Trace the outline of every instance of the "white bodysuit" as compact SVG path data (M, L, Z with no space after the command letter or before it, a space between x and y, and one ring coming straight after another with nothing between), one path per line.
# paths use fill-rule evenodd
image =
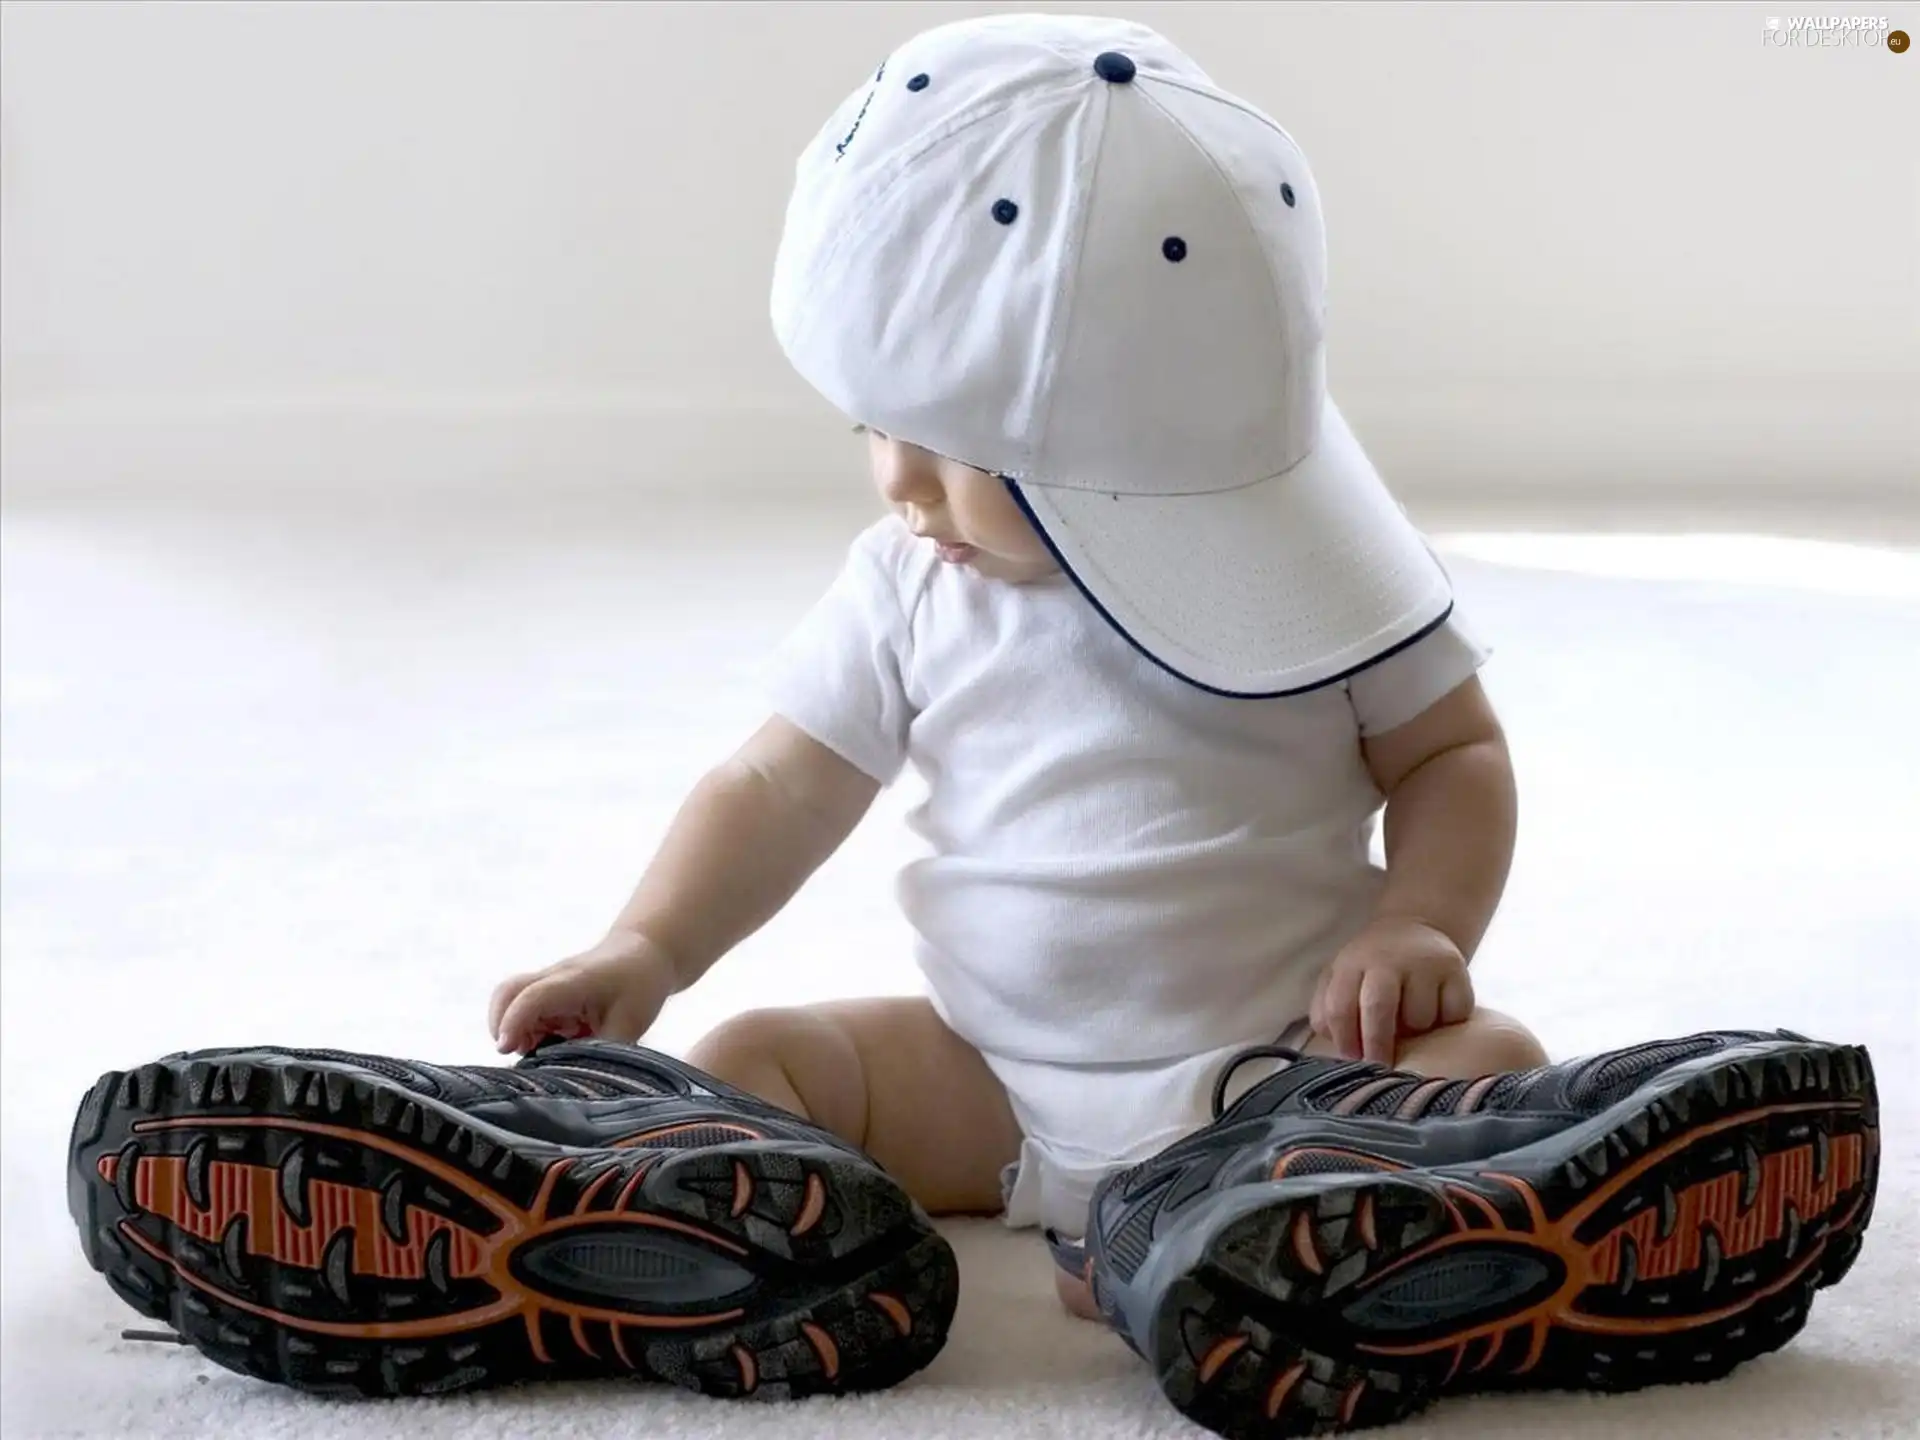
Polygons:
M860 535L837 579L776 656L771 692L775 711L885 785L911 764L927 787L909 820L925 849L901 870L897 891L935 1009L1002 1080L1027 1140L1008 1194L1008 1222L1082 1234L1092 1187L1105 1172L1144 1158L1206 1122L1212 1081L1227 1054L1278 1037L1304 1016L1320 971L1369 918L1384 878L1369 852L1380 795L1365 766L1359 740L1409 721L1473 675L1487 655L1453 617L1429 635L1344 682L1290 698L1250 699L1212 695L1158 668L1105 622L1065 575L1016 586L943 561L892 516Z

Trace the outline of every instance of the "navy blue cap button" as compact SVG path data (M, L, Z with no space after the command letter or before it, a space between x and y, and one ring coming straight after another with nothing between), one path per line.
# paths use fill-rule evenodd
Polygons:
M1002 198L996 201L992 208L993 218L1002 225L1011 225L1017 217L1019 212L1018 206L1009 199Z
M1095 58L1093 68L1099 77L1111 83L1122 84L1132 82L1136 73L1136 66L1129 56L1118 52L1103 52Z
M1280 188L1280 194L1285 204L1290 207L1294 206L1296 202L1295 193L1290 184L1283 183Z
M930 77L923 72L912 77L906 84L909 91L917 92L926 89L930 82Z

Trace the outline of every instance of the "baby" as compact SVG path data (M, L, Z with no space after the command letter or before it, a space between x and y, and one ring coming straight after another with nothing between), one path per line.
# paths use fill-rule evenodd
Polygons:
M941 28L904 45L833 116L802 158L774 279L773 320L795 367L865 432L871 478L890 513L854 541L842 572L780 654L766 724L696 786L607 938L588 952L500 985L490 1019L502 1051L527 1051L552 1034L638 1040L667 1001L775 915L909 765L927 785L911 822L926 846L898 880L927 994L742 1014L701 1041L691 1062L866 1149L931 1213L989 1213L1077 1238L1098 1181L1201 1127L1223 1062L1251 1044L1279 1040L1446 1077L1523 1069L1545 1058L1524 1027L1476 1005L1468 966L1499 901L1515 837L1514 780L1499 721L1475 675L1486 655L1455 608L1447 577L1386 490L1325 389L1325 245L1316 184L1292 139L1141 25L1079 17L998 16ZM1386 869L1369 858L1373 823L1384 804ZM1062 1272L1062 1298L1089 1314L1084 1284Z
M490 1022L511 1069L273 1047L180 1054L102 1078L81 1102L69 1144L68 1197L87 1256L125 1301L232 1370L325 1393L434 1394L522 1378L627 1374L737 1397L885 1389L933 1361L955 1316L959 1272L929 1213L996 1213L1049 1234L1067 1307L1111 1324L1182 1412L1225 1436L1305 1435L1402 1419L1447 1390L1511 1384L1612 1389L1708 1378L1786 1342L1858 1255L1878 1175L1877 1102L1866 1052L1786 1034L1712 1033L1548 1065L1528 1031L1476 1006L1468 965L1500 898L1514 838L1514 776L1446 575L1387 494L1324 387L1324 249L1317 191L1297 146L1147 29L1083 17L993 16L910 41L847 101L803 156L774 281L775 328L798 370L862 428L885 508L778 658L768 720L689 797L610 935L589 952L499 986ZM637 1046L665 1003L779 910L909 765L927 782L912 823L926 845L898 882L927 994L743 1014L678 1061ZM1385 807L1385 869L1371 863L1373 823Z

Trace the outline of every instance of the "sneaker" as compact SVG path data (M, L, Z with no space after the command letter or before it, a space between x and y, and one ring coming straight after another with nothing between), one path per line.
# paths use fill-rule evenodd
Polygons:
M1713 1378L1786 1343L1804 1324L1815 1289L1838 1280L1852 1263L1871 1213L1879 1160L1876 1093L1868 1053L1781 1033L1713 1034L1640 1046L1519 1074L1449 1082L1263 1048L1242 1057L1277 1056L1285 1066L1224 1109L1225 1073L1215 1091L1216 1124L1104 1184L1092 1201L1087 1273L1107 1319L1153 1365L1165 1394L1188 1417L1227 1437L1297 1435L1398 1421L1445 1392L1524 1387L1614 1390Z
M788 1397L889 1387L925 1366L942 1347L958 1297L954 1255L923 1212L870 1158L821 1129L665 1057L634 1047L587 1041L550 1045L511 1069L442 1066L327 1050L245 1049L184 1053L99 1080L79 1108L69 1148L69 1201L88 1259L122 1298L230 1370L311 1391L379 1395L440 1393L527 1379L633 1375L723 1396Z

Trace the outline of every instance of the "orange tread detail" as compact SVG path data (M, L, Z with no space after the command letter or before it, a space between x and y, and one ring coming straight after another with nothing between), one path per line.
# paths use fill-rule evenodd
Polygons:
M612 1142L612 1148L649 1148L654 1142L695 1129L709 1129L732 1132L740 1140L758 1140L766 1138L762 1133L744 1126L712 1121L693 1121L638 1133Z
M651 1167L645 1163L638 1167L622 1188L614 1203L614 1210L622 1212L627 1210L632 1196L641 1184Z
M1771 1284L1714 1309L1646 1319L1594 1315L1579 1309L1579 1298L1588 1287L1616 1285L1622 1273L1622 1242L1631 1241L1638 1253L1636 1279L1642 1282L1691 1273L1707 1261L1702 1238L1708 1228L1721 1238L1723 1264L1762 1248L1785 1233L1789 1206L1809 1221L1830 1211L1841 1194L1864 1176L1870 1137L1852 1133L1832 1139L1825 1178L1816 1178L1813 1142L1761 1157L1761 1180L1751 1206L1740 1210L1741 1175L1724 1174L1677 1192L1673 1230L1660 1240L1657 1207L1643 1208L1592 1244L1579 1241L1579 1228L1656 1163L1713 1135L1770 1115L1858 1110L1857 1103L1827 1102L1784 1104L1736 1114L1682 1133L1613 1174L1558 1220L1549 1220L1538 1195L1521 1179L1488 1171L1482 1179L1506 1186L1525 1207L1529 1221L1519 1229L1509 1225L1487 1200L1460 1186L1448 1185L1448 1192L1487 1211L1493 1233L1504 1242L1519 1241L1554 1254L1568 1275L1559 1290L1527 1309L1441 1338L1410 1345L1362 1344L1359 1348L1381 1355L1415 1355L1454 1349L1457 1371L1473 1341L1485 1339L1486 1352L1470 1370L1484 1370L1503 1349L1506 1336L1523 1327L1530 1329L1529 1344L1513 1373L1525 1373L1539 1363L1552 1328L1621 1335L1676 1333L1728 1319L1795 1282L1820 1256L1825 1245L1814 1245ZM1404 1256L1370 1277L1369 1284L1449 1249L1485 1241L1489 1230L1460 1228Z
M592 1181L580 1197L576 1207L577 1211L583 1213L591 1208L591 1203L598 1193L613 1177L615 1170L610 1167Z
M1298 1165L1315 1156L1330 1157L1359 1171L1390 1172L1405 1170L1406 1166L1382 1157L1370 1155L1361 1152L1329 1147L1307 1146L1285 1152L1276 1159L1271 1175L1274 1180L1285 1179Z
M1306 1373L1308 1366L1304 1362L1293 1365L1278 1377L1270 1388L1265 1403L1265 1413L1268 1419L1276 1418L1288 1397Z
M1701 1227L1710 1226L1723 1238L1725 1259L1735 1259L1779 1239L1785 1228L1785 1205L1790 1202L1804 1216L1811 1217L1829 1210L1841 1192L1860 1179L1864 1158L1862 1137L1853 1134L1833 1141L1826 1180L1814 1181L1812 1145L1763 1156L1761 1182L1753 1204L1743 1215L1739 1210L1740 1175L1726 1174L1677 1194L1678 1215L1673 1231L1664 1242L1657 1238L1658 1216L1650 1209L1637 1214L1603 1239L1590 1253L1596 1283L1613 1283L1619 1278L1623 1238L1632 1240L1638 1252L1637 1275L1643 1282L1691 1272L1701 1264Z
M737 1218L745 1212L750 1204L753 1196L753 1186L752 1179L744 1164L736 1160L733 1165L734 1193L730 1211L732 1217Z
M1311 1226L1311 1217L1306 1206L1295 1210L1291 1235L1294 1252L1302 1265L1314 1275L1324 1274L1324 1266L1316 1248Z
M1346 1392L1341 1406L1340 1423L1344 1425L1351 1424L1365 1390L1367 1382L1363 1379L1355 1382Z
M1488 1368L1501 1351L1505 1330L1497 1330L1484 1336L1487 1342L1484 1354L1471 1368L1471 1373L1480 1373Z
M316 1122L253 1116L145 1120L134 1127L136 1135L188 1128L261 1128L340 1139L393 1157L475 1202L501 1222L487 1237L412 1205L405 1209L406 1244L395 1244L382 1222L383 1195L376 1190L319 1180L305 1182L308 1224L297 1224L281 1200L278 1173L269 1166L216 1161L209 1165L207 1209L196 1206L186 1192L183 1156L141 1156L133 1188L139 1208L210 1244L218 1244L235 1215L246 1217L246 1252L291 1268L318 1269L330 1242L344 1230L352 1231L352 1273L392 1280L420 1281L427 1278L426 1252L437 1235L447 1233L447 1278L483 1283L494 1295L456 1313L413 1320L343 1323L293 1316L247 1299L186 1268L168 1246L147 1236L129 1217L118 1225L121 1236L176 1272L184 1282L236 1308L309 1333L378 1340L427 1338L472 1330L514 1316L524 1321L535 1357L548 1361L540 1323L546 1313L569 1319L575 1341L591 1356L583 1325L592 1320L611 1325L616 1352L626 1361L620 1327L674 1329L703 1327L736 1319L745 1313L740 1307L702 1315L652 1316L568 1302L527 1290L512 1273L509 1257L531 1236L614 1222L686 1234L726 1253L744 1257L746 1247L682 1221L623 1208L642 1175L640 1171L624 1185L615 1212L587 1213L583 1207L607 1177L596 1177L570 1212L555 1215L550 1210L558 1181L575 1163L570 1157L550 1164L531 1207L525 1210L436 1156L380 1135ZM103 1180L118 1168L102 1161Z
M571 1318L570 1326L571 1334L575 1344L582 1353L595 1360L600 1358L589 1341L581 1318L576 1315Z
M820 1359L827 1379L832 1380L837 1376L839 1368L839 1356L836 1344L828 1333L817 1325L810 1322L802 1322L800 1328Z
M911 1335L913 1326L912 1315L907 1306L897 1297L884 1292L874 1292L869 1297L870 1301L886 1314L903 1337Z
M1223 1366L1250 1343L1250 1338L1245 1333L1220 1339L1210 1348L1198 1369L1198 1379L1201 1384L1208 1384Z
M542 1364L551 1364L551 1357L545 1344L540 1312L536 1309L525 1309L521 1313L528 1337L529 1347L535 1358Z
M353 1273L412 1282L426 1277L425 1250L438 1231L450 1231L449 1276L455 1279L471 1278L482 1273L483 1240L453 1222L410 1206L406 1211L407 1241L399 1245L388 1235L379 1217L381 1196L375 1191L318 1180L307 1181L309 1224L301 1227L286 1212L273 1168L215 1160L208 1168L209 1209L201 1210L188 1198L183 1176L185 1159L178 1156L146 1156L137 1161L136 1200L142 1208L208 1244L218 1244L235 1215L247 1218L246 1254L293 1267L317 1270L328 1243L342 1227L354 1229ZM102 1161L103 1178L111 1179L109 1162Z
M804 1235L818 1223L824 1212L826 1195L824 1184L818 1174L810 1172L807 1176L803 1206L790 1231L791 1236Z

